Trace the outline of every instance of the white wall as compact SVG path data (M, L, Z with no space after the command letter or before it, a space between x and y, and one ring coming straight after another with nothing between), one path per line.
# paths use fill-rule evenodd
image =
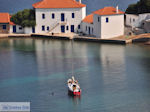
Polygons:
M24 28L19 25L16 25L16 33L24 33ZM13 33L13 25L10 25L10 33Z
M145 20L150 19L150 13L145 13L143 14L139 14L138 21L137 20L138 25L135 27L141 27L143 20Z
M101 37L101 16L99 15L94 14L93 19L94 31L94 35L99 38ZM98 20L98 16L99 18L99 23Z
M25 27L24 29L24 33L27 34L31 34L32 32L32 27Z
M133 27L137 26L136 23L137 25L138 16L136 15L130 14L126 14L126 25L129 26Z
M143 20L145 20L150 19L150 13L145 13L143 14L139 14L138 16L136 15L130 14L126 14L126 25L131 26L133 28L137 27L141 27ZM133 21L134 20L136 21Z
M86 7L83 7L82 10L82 21L86 16Z
M23 27L19 26L21 25L16 25L16 29L17 33L24 33L24 31Z
M150 13L142 13L144 14L139 14L139 18L138 19L140 22L144 20L150 19Z
M65 15L65 22L68 23L64 26L67 26L68 24L69 28L69 31L66 30L66 34L68 31L69 33L71 29L70 27L71 25L75 25L75 33L78 29L78 26L81 22L84 17L85 17L86 13L86 11L85 13L86 9L85 7L83 8L71 8L55 9L36 9L36 33L48 33L49 31L47 31L47 27L49 26L50 30L56 25L56 24L61 22L61 13L64 13ZM61 26L60 24L52 31L51 32L57 33L61 33ZM52 13L56 14L55 15L55 19L52 19ZM42 26L44 25L45 27L45 31L42 31ZM72 18L72 13L75 13L75 18ZM45 14L45 19L42 19L42 14Z
M82 33L89 35L93 35L94 35L94 25L89 23L83 22L82 23ZM90 34L89 33L89 26L90 28ZM87 26L87 30L86 28ZM93 32L92 30L93 28Z
M114 15L102 16L94 14L94 35L99 38L106 39L116 37L122 35L124 35L124 15ZM107 22L106 24L106 18L110 19L109 20L108 24ZM98 16L99 18L99 23L98 20Z
M13 33L13 25L10 25L10 28L9 33Z
M102 16L101 19L101 38L104 39L111 38L119 36L124 35L124 15L110 15L108 16ZM107 24L106 22L106 18L109 18L109 22Z
M24 33L25 34L31 34L32 32L32 27L26 27L24 28L20 26L18 25L16 25L16 33L20 34ZM13 33L14 33L13 30L13 25L10 25L10 31L8 32ZM22 29L19 28L21 27Z

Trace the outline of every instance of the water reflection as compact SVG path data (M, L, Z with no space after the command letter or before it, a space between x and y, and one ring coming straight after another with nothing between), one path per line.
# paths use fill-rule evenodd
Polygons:
M11 45L14 49L15 50L27 52L34 52L35 50L35 40L33 39L24 39L26 40L20 39L11 39L10 41Z
M2 39L4 40L0 40L0 50L6 49L10 48L10 41L7 39Z
M70 47L70 42L66 42L62 41L63 42L55 41L48 41L48 40L46 41L36 40L36 53L38 65L39 70L42 70L39 68L45 68L45 70L51 73L52 73L53 69L54 70L58 72L64 72L69 68L70 68L71 63L70 65L67 65L71 62L68 62L67 58L71 58L71 53L70 53L71 51L69 47ZM43 71L39 71L40 74Z
M149 61L150 60L149 47L145 46L137 45L130 45L126 46L120 45L111 45L95 43L78 42L74 42L73 55L72 54L71 41L64 41L44 39L1 39L0 44L0 101L32 101L32 106L31 111L41 112L42 111L49 111L53 112L62 111L72 111L76 112L81 111L102 111L108 112L115 111L115 112L119 111L123 112L130 111L138 112L150 110L150 107L147 105L150 104L150 79L149 70L150 66ZM82 90L82 98L69 96L66 94L68 93L66 81L72 76L72 62L74 67L73 70L76 79L78 80Z
M81 103L81 96L75 96L68 93L68 96L71 101L72 99L73 104L76 105L82 104Z
M125 57L124 51L125 53L125 46L117 45L111 45L111 48L110 45L103 45L102 47L101 45L100 54L102 56L100 56L102 68L103 80L104 84L111 84L115 83L119 81L126 82L125 79L126 81L126 74L125 72L126 68L125 63L125 59L124 55Z

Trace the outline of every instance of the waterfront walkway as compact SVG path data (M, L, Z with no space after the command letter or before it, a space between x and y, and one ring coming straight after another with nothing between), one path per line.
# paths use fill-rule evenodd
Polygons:
M42 37L54 39L71 40L73 39L75 41L88 41L92 42L107 43L123 44L126 44L136 42L146 42L150 40L150 33L137 35L127 36L125 35L109 39L102 39L94 37L80 35L73 33L58 33L52 34L49 33L45 34L0 34L0 38L9 37L31 37L35 38L37 37L44 38Z
M93 36L93 37L86 35L82 36L84 35L81 35L73 33L66 33L68 34L62 33L54 33L56 34L51 35L53 34L33 34L30 36L35 37L45 37L53 39L63 39L67 40L82 41L96 42L103 43L108 43L123 44L127 44L128 42L126 40L122 39L113 39L115 38L111 39L103 39L97 38Z

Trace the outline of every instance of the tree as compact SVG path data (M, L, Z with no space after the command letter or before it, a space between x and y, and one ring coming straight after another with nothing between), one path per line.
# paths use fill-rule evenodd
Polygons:
M12 15L11 20L13 22L18 25L21 25L23 27L35 27L36 24L35 19L35 10L33 9L25 9L25 10L17 12L16 14Z
M131 14L137 14L146 13L150 13L150 0L141 0L135 4L133 4L129 5L127 9L126 8L126 13Z
M131 14L137 14L137 5L135 4L131 4L131 6L130 4L126 10L126 13Z

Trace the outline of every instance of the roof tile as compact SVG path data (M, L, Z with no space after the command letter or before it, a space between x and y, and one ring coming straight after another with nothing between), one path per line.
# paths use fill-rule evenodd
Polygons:
M103 15L114 15L119 14L123 14L125 13L119 10L118 14L116 11L116 8L112 7L105 7L102 9L100 9L85 17L83 21L84 22L88 23L93 24L93 18L94 14Z
M111 7L105 7L102 9L100 9L92 13L99 15L111 15L124 14L124 12L123 12L120 10L119 9L117 14L116 9L117 8Z
M36 3L32 5L34 8L80 8L85 7L87 6L83 4L78 2L75 0L56 0L58 1L54 0L43 0L41 1Z
M10 17L9 13L0 13L0 23L9 23L10 21Z
M87 16L83 19L83 23L84 22L88 23L93 24L93 14L91 14Z

